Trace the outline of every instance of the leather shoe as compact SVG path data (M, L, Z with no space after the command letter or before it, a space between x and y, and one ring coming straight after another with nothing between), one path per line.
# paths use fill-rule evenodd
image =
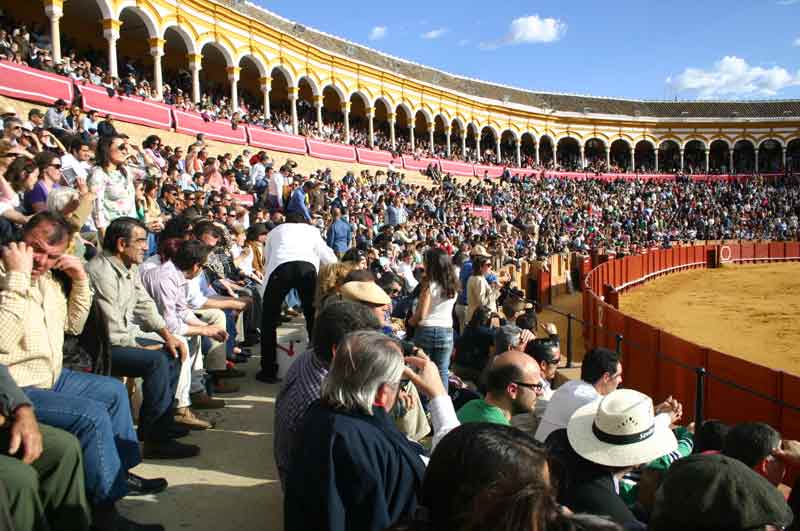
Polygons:
M238 392L240 388L238 385L232 384L227 382L226 380L222 379L223 380L218 380L213 383L213 392L217 394L229 394Z
M192 403L192 407L197 410L204 410L224 408L226 404L224 400L210 397L205 391L202 391L190 394L190 399Z
M180 443L174 440L167 440L163 441L145 441L143 446L143 456L148 459L181 459L195 457L200 453L200 448L195 445Z
M162 492L167 488L168 484L167 480L163 478L146 479L129 472L127 477L128 495L139 495L156 494Z
M245 376L246 372L230 367L225 370L219 371L209 371L211 375L215 378L241 378Z
M255 379L264 383L273 384L282 382L282 379L274 375L268 375L260 371L255 375Z
M177 408L174 417L175 423L191 430L204 430L212 428L213 424L196 416L192 410L188 407L183 407L181 408Z

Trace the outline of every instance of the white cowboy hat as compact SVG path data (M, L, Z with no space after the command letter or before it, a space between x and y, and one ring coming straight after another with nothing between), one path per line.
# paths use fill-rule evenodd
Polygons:
M567 428L567 433L570 444L579 455L592 462L607 466L620 467L634 466L646 463L675 451L677 447L677 441L670 427L662 422L656 422L653 403L650 397L637 391L629 389L619 389L582 407L575 412L570 419Z

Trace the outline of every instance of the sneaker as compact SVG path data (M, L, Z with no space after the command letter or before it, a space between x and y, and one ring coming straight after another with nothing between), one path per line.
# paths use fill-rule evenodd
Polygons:
M176 424L189 428L191 430L204 430L212 428L213 424L196 416L192 410L188 407L184 407L180 408L177 408L174 418Z
M169 440L162 441L145 441L143 447L143 456L147 459L181 459L195 457L200 453L200 448L195 445L181 443L174 440Z
M210 397L205 391L201 391L190 394L190 399L192 403L192 407L196 410L203 410L224 408L226 404L224 400Z
M255 379L264 383L273 384L279 383L283 380L275 375L268 375L260 370L255 376Z
M229 394L238 392L240 388L238 385L232 384L223 379L213 382L213 392L217 394Z
M146 479L129 472L127 477L128 495L139 495L156 494L162 492L167 488L168 484L167 480L163 478Z

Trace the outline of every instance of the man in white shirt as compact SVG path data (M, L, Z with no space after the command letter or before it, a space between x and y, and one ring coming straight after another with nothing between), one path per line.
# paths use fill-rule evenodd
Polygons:
M249 173L251 185L258 193L267 187L267 166L272 166L268 162L268 157L265 151L261 151L258 155L258 162L251 167L250 174Z
M75 186L76 181L80 179L87 180L91 165L89 161L92 155L92 151L88 143L80 138L74 138L70 144L69 149L69 153L61 157L61 168L64 181L70 186Z
M417 279L414 277L413 256L412 252L405 250L400 255L400 262L397 267L397 272L403 279L405 281L407 290L412 291L417 287L418 283Z
M284 174L286 167L282 167L280 172L272 171L270 177L268 187L268 203L270 207L277 208L283 208L283 190L286 183L286 177Z
M287 215L286 222L278 226L270 232L265 243L264 255L266 260L261 335L261 369L255 378L266 383L276 383L281 380L277 377L278 367L276 354L277 340L277 331L282 303L291 289L297 289L306 321L306 328L310 339L314 323L314 296L319 265L337 262L335 252L327 246L319 230L305 221L302 214L291 213Z
M556 430L566 428L573 413L583 406L615 390L622 383L622 366L619 360L619 355L613 351L603 348L595 348L588 352L584 358L581 368L581 379L569 381L558 388L553 394L551 398L535 434L537 440L544 443L549 435Z

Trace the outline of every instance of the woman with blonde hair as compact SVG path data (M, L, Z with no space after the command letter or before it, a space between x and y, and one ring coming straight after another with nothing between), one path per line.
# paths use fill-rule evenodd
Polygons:
M329 264L321 265L318 275L314 301L317 316L327 303L338 298L339 289L343 283L346 276L358 267L357 263L346 261Z

